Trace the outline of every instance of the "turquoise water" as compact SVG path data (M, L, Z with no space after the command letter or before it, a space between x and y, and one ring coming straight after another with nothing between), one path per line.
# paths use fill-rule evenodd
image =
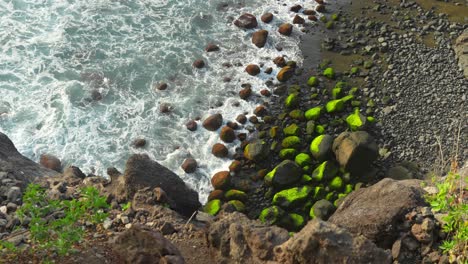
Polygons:
M129 155L140 152L146 153L180 175L187 183L200 192L202 201L207 197L211 173L228 167L230 161L214 158L210 153L212 145L219 141L217 134L200 128L195 132L188 131L184 125L190 119L206 116L211 113L221 112L226 119L234 120L239 113L250 112L262 100L247 102L236 97L242 83L251 83L255 92L265 88L264 82L271 76L265 74L255 77L248 76L244 71L244 66L223 67L222 63L265 63L265 67L272 66L271 59L279 55L285 55L300 62L300 52L297 48L298 32L292 37L283 37L275 33L278 24L293 17L288 8L273 1L251 1L149 0L139 1L111 0L29 0L0 0L0 105L0 130L8 135L23 154L36 161L41 153L50 153L62 159L65 164L79 166L83 171L105 176L106 168L112 166L122 170ZM266 48L259 50L250 43L251 31L243 31L232 25L232 18L246 11L259 16L267 11L279 13L271 25L260 25L271 31L271 39ZM180 168L180 164L189 154L198 160L200 167L196 174L187 175ZM142 150L131 148L131 141L141 137L146 138L149 144ZM201 57L207 62L208 68L197 70L192 68L192 61ZM212 41L221 47L221 52L205 53L204 46ZM159 108L162 103L169 103L173 109L169 115L160 113ZM169 88L164 91L155 90L154 85L167 81ZM91 98L97 90L103 98L97 101ZM273 48L279 43L285 48L280 52ZM287 4L313 1L282 1ZM233 80L228 83L223 82L225 76ZM235 143L228 146L233 150Z

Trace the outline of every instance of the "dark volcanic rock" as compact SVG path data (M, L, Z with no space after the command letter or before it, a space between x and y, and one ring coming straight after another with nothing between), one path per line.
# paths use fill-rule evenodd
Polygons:
M212 153L215 157L222 158L227 157L229 153L228 154L228 150L226 146L220 143L217 143L213 145L212 149Z
M221 126L223 121L223 118L221 114L214 114L205 119L203 123L203 127L208 130L210 131L214 131L218 130Z
M198 127L198 125L196 121L192 120L188 121L186 124L186 128L191 131L196 131Z
M263 14L261 18L262 22L266 23L270 23L273 19L274 15L273 17L273 14L268 12L268 13Z
M220 47L214 44L208 44L205 49L206 52L210 52L219 51L220 48L218 48Z
M287 36L291 35L293 29L293 25L289 23L287 23L280 25L280 26L278 30L279 33L283 35Z
M248 74L252 76L255 76L259 74L260 72L260 67L258 65L252 64L248 64L250 65L247 65L246 69L245 69Z
M300 17L302 16L296 15L293 20L293 24L304 24L305 22L304 18Z
M252 43L258 47L259 48L260 48L264 47L267 41L268 35L268 31L266 30L260 30L256 32L252 35Z
M420 188L421 182L417 180L411 180L397 181L387 178L370 187L363 188L353 192L346 197L329 220L332 223L345 228L354 234L361 234L373 241L382 248L390 248L398 235L398 227L403 221L407 213L419 206L425 206L427 205L424 199L424 191Z
M205 67L205 62L201 59L194 61L193 66L194 67L199 69Z
M61 172L62 168L62 165L60 159L52 155L48 154L42 154L40 157L40 164L45 167L52 170L59 172Z
M234 21L234 24L238 27L247 29L251 29L257 27L258 24L257 21L256 17L254 15L247 13L243 13L238 19Z
M192 158L186 158L181 166L181 168L187 173L192 173L196 171L198 165L196 160Z
M141 189L146 187L153 188L158 187L164 190L167 194L168 198L174 202L174 210L185 216L191 216L193 212L197 210L201 205L198 199L198 193L191 189L174 173L157 162L150 159L147 155L141 154L135 154L128 159L124 176L112 178L112 182L109 188L111 193L119 200L131 199L136 192Z

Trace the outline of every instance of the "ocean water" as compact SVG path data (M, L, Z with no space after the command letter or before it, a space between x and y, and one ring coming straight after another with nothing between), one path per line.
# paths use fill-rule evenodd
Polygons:
M265 63L264 68L273 66L271 60L280 54L301 63L301 53L297 46L301 32L295 27L293 37L280 36L276 31L278 25L286 21L290 23L295 14L289 11L290 6L297 3L313 9L314 1L201 0L0 0L0 101L0 130L11 138L21 153L36 161L42 153L49 153L61 158L64 164L78 166L85 172L105 176L106 168L111 166L123 170L127 158L133 153L146 153L176 173L200 194L200 199L204 202L210 189L210 178L213 173L227 168L231 161L212 157L211 146L220 141L217 133L207 131L200 127L196 132L189 132L184 126L188 120L220 112L226 120L234 120L237 115L246 112L251 113L259 101L242 101L237 95L242 83L251 83L255 93L266 88L265 81L276 75L276 67L272 75L263 74L253 77L246 74L243 68L250 63ZM265 48L259 50L250 41L253 30L240 30L231 21L245 11L260 17L266 11L275 13L276 19L268 25L259 22L261 28L270 29L270 40ZM185 174L179 166L187 156L192 156L199 162L199 168L195 174ZM144 138L149 142L144 149L134 149L130 143L137 138ZM192 68L192 62L202 57L208 65L199 71ZM208 43L218 44L222 51L210 53L203 52ZM166 115L159 111L160 104L171 104L172 112ZM155 90L154 85L165 81L169 87L164 91ZM102 94L102 100L91 100L93 90ZM232 63L232 68L222 67L223 63ZM281 52L274 48L278 44L284 48ZM231 83L222 82L225 77L231 78ZM237 143L228 144L232 152ZM234 66L240 62L243 66Z

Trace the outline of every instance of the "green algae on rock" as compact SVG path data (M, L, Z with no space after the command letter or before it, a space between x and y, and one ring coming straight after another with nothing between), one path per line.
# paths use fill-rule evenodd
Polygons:
M248 197L246 193L242 191L233 189L231 189L225 193L225 196L226 200L235 200L246 201Z
M330 100L326 105L326 110L328 113L332 113L339 112L339 111L343 110L344 106L344 101L341 99Z
M283 129L283 133L287 136L298 136L300 131L300 127L296 124L294 123L290 125Z
M333 68L329 67L330 68L326 68L323 73L323 75L329 79L334 79L335 77L335 72Z
M297 150L292 148L288 148L286 149L282 149L279 154L279 157L283 160L287 159L292 160L297 154Z
M324 133L325 131L325 127L322 125L317 125L315 128L315 132L320 135Z
M299 231L305 224L306 223L304 218L302 215L294 213L291 213L286 216L289 218L290 225L288 225L288 230L292 230Z
M297 136L289 136L285 138L284 138L282 142L282 147L285 148L292 148L296 149L296 148L300 147L301 143L301 139Z
M277 206L272 206L262 210L259 216L259 220L263 223L270 225L272 225L278 223L285 213L284 210Z
M222 203L221 200L217 199L215 199L210 201L204 206L203 211L213 216L214 216L220 211Z
M298 94L296 93L293 93L289 94L285 101L285 104L287 108L293 108L298 106L299 102Z
M303 167L309 165L313 164L312 163L311 157L308 154L304 153L300 153L295 157L295 161L299 166Z
M317 120L319 118L322 111L323 107L319 106L312 108L306 111L305 114L305 118L308 120Z
M317 218L326 221L332 215L335 210L335 206L329 201L323 199L318 201L311 207L309 215L311 219L313 219Z
M301 121L305 119L304 113L303 111L299 109L296 109L292 111L289 114L289 115L292 119Z
M329 185L330 189L338 191L342 189L343 187L343 183L344 185L342 178L341 178L337 176L337 177L334 178L330 181Z
M297 182L302 178L303 172L302 168L293 161L289 160L283 161L265 176L264 180L267 185L272 185L276 187L280 187L280 188L288 186Z
M307 86L308 85L311 87L316 87L319 83L319 81L317 77L313 76L309 78L307 82Z
M325 161L319 165L312 173L312 177L315 181L320 182L323 180L328 181L326 180L331 180L337 174L339 169L338 168L333 162L329 161Z
M329 135L320 135L313 139L313 140L310 145L310 152L312 153L313 157L319 161L323 161L327 159L331 156L332 151L333 137Z
M362 130L365 127L366 123L367 120L365 116L364 116L360 113L359 108L354 109L354 113L350 115L346 118L346 122L347 122L349 126L352 131Z
M268 156L269 152L268 144L265 141L261 140L257 140L250 143L245 147L244 152L244 157L250 160L257 162L262 160Z
M309 186L304 186L300 187L296 187L284 190L281 191L275 194L272 201L273 205L277 205L283 208L293 208L298 206L304 202L310 195L313 190L313 188Z
M233 206L234 207L236 211L240 212L244 212L245 211L245 207L244 203L238 200L232 200L228 202L228 204Z

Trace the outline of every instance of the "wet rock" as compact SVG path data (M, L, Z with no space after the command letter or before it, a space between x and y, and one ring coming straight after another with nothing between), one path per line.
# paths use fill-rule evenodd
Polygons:
M167 83L161 83L157 85L156 89L161 90L166 90L168 87Z
M282 82L286 82L288 80L293 76L295 71L293 67L289 66L284 66L280 71L277 76L278 81Z
M318 5L317 5L315 10L318 12L323 13L327 10L326 9L325 5L321 4L320 4Z
M318 18L314 15L309 15L308 18L309 20L314 21L318 21Z
M248 64L245 70L249 75L254 76L258 75L260 72L260 67L257 65L253 64L249 64L249 66Z
M310 150L315 159L319 161L324 161L329 158L333 156L332 147L333 141L333 137L329 135L321 135L317 137L311 142L310 149Z
M212 154L216 157L220 158L224 158L228 156L228 150L226 146L220 143L217 143L213 145L212 150Z
M211 52L218 51L220 50L219 46L218 46L215 44L210 43L210 44L207 45L205 49L206 52Z
M297 182L302 178L303 172L301 167L294 162L290 160L285 160L278 165L271 171L265 176L265 182L269 184L279 188L287 187Z
M281 25L280 26L278 30L279 33L283 35L287 36L291 35L293 29L293 25L289 23L285 23Z
M403 221L405 214L419 206L425 206L424 193L420 186L420 181L412 180L397 181L386 178L374 185L366 188L362 188L351 193L346 197L329 220L332 223L345 228L354 234L361 234L373 241L382 248L390 248L397 237L399 224Z
M224 126L221 130L220 135L220 139L225 142L228 143L229 143L233 142L236 138L236 137L235 133L233 129L227 126Z
M196 160L192 158L186 158L181 166L181 168L187 173L192 173L196 171L198 165Z
M208 130L211 131L215 131L219 129L222 125L223 121L223 118L221 114L214 114L205 119L203 123L203 127Z
M220 190L224 190L228 188L231 182L231 178L230 173L229 171L221 171L214 174L211 180L211 183L214 189Z
M197 59L199 60L195 60L192 65L193 65L193 67L200 69L204 67L205 67L205 62L201 59Z
M265 23L270 23L273 19L274 15L273 17L273 14L268 12L268 13L263 14L261 18L261 21Z
M336 208L335 207L330 201L323 199L318 201L311 207L310 214L311 219L313 219L317 218L324 221L327 221L331 215L332 215Z
M260 30L253 33L252 38L252 43L259 48L260 48L264 47L267 41L268 35L268 31L266 30Z
M245 115L241 114L242 115L238 115L236 118L236 121L240 123L241 124L245 124L247 121L247 117Z
M376 160L378 156L378 149L375 141L367 132L361 131L356 132L343 132L334 140L332 148L337 160L345 169L353 174L358 174L363 172L370 166L372 162Z
M42 154L40 157L40 164L46 168L59 172L61 172L62 168L62 165L60 160L56 157L52 155L48 154Z
M160 233L142 225L132 225L130 228L115 237L110 244L113 251L124 259L126 263L144 264L145 263L168 263L181 264L185 263L181 254L175 246Z
M91 99L94 101L99 101L103 99L101 98L103 98L101 93L97 90L95 89L91 91Z
M262 117L266 115L267 114L267 110L265 106L261 105L255 108L254 113L257 116Z
M293 20L293 24L305 24L305 20L301 17L302 16L296 15Z
M190 131L196 131L198 127L198 125L196 121L192 120L188 121L186 124L186 128Z
M281 68L285 66L286 66L286 60L283 58L285 57L279 56L277 57L273 60L273 63L279 67L281 67Z
M261 140L256 140L252 142L251 142L245 147L244 152L244 157L248 159L256 162L260 162L261 161L267 157L269 153L269 148L266 142L265 142Z
M256 17L254 15L247 13L243 13L239 18L234 21L234 24L238 27L247 29L251 29L257 27L258 24L257 21Z
M136 148L143 148L146 144L147 143L146 139L142 138L137 138L139 139L135 139L132 143L132 145Z
M252 91L251 87L247 87L243 88L243 89L239 91L239 95L241 99L245 100L249 98L252 93Z
M316 13L314 10L310 9L307 9L303 11L303 14L308 16L313 15L317 14Z
M336 225L318 220L308 221L310 222L298 233L297 233L285 243L275 249L276 259L279 263L288 263L286 264L299 263L303 264L310 263L392 263L392 258L390 252L379 248L372 242L361 236L354 237L344 229L337 227Z

